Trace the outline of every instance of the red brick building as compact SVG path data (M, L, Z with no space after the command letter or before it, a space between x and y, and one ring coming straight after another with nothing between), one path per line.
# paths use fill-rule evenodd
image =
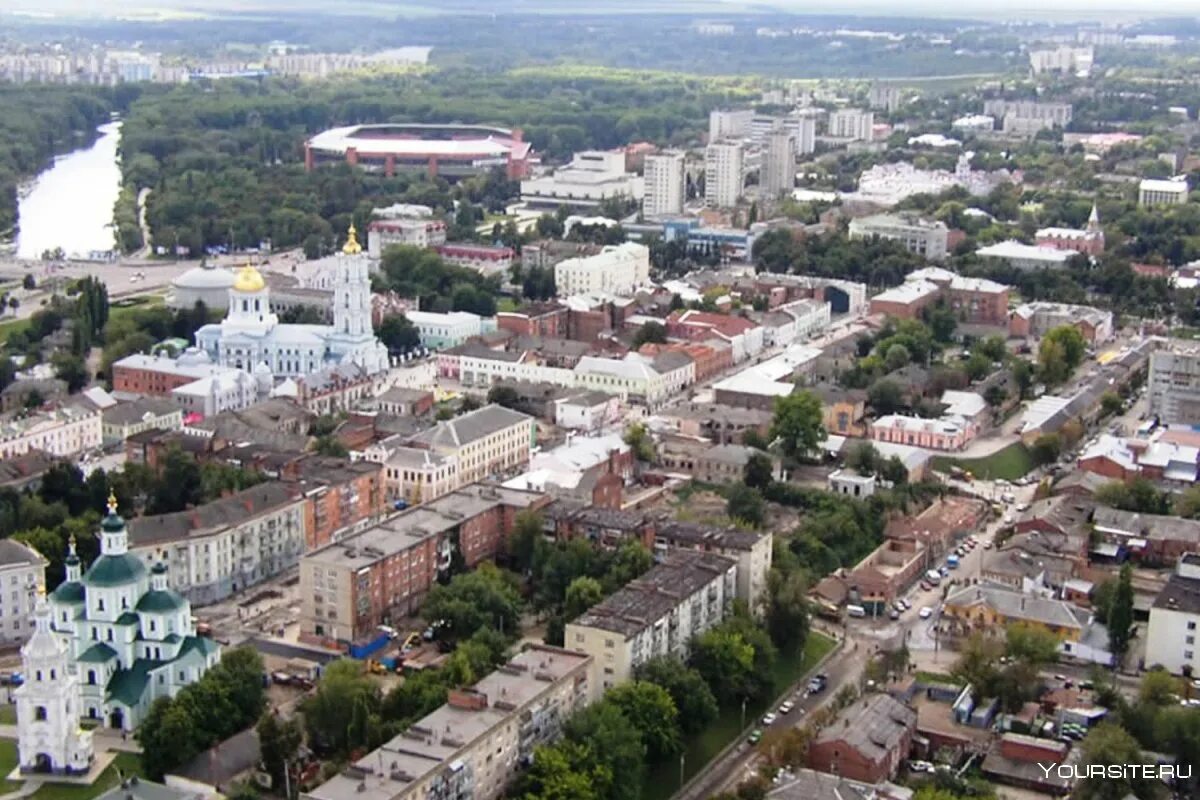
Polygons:
M942 301L966 324L1004 326L1009 325L1009 287L986 279L962 277L943 268L931 267L912 272L903 284L873 297L870 302L870 312L902 319L916 319L928 308Z
M909 753L917 721L917 711L888 695L872 694L846 708L832 723L821 731L809 748L808 765L812 769L836 774L843 778L873 784L893 778L901 763Z
M733 365L732 348L725 342L714 342L710 343L695 343L647 344L642 346L638 352L651 358L663 352L682 352L691 357L695 365L695 381L700 382L731 369Z
M551 302L530 302L512 312L496 312L497 329L508 331L517 336L533 336L549 338L566 338L568 333L568 310L566 306Z
M350 462L337 458L310 455L288 463L280 471L280 479L295 483L306 499L306 523L307 549L312 550L333 541L336 532L382 516L387 509L384 481L384 464L364 461Z

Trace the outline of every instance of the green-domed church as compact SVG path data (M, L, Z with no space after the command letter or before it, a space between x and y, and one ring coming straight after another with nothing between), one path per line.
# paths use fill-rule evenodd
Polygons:
M48 596L52 631L67 640L70 670L79 692L79 717L102 720L105 726L131 731L138 726L155 698L172 695L197 680L220 659L220 648L213 640L196 636L189 602L168 587L167 567L161 563L148 570L142 560L129 552L125 521L118 515L115 497L110 497L107 514L101 524L101 553L84 574L72 540L66 563L66 579Z

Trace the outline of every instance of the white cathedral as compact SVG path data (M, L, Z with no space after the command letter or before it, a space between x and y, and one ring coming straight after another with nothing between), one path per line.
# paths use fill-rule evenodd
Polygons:
M355 228L351 225L346 243L336 260L336 277L331 288L334 292L333 325L292 324L280 323L277 315L271 312L268 286L259 271L249 264L239 270L229 291L228 315L221 323L202 326L196 333L196 346L207 353L214 363L253 372L256 377L300 377L334 365L357 365L372 375L386 370L389 365L387 349L374 335L371 319L371 297L368 258L357 241Z
M81 719L95 720L97 724L126 731L135 730L157 698L174 696L184 687L196 681L220 659L220 648L213 640L196 636L189 602L168 587L167 567L161 562L148 571L141 558L129 552L126 528L112 497L101 525L101 552L85 574L71 539L65 580L48 596L39 597L35 612L35 632L22 648L24 683L14 691L17 709L19 768L24 773L77 774L89 771L93 755L91 733L80 728Z

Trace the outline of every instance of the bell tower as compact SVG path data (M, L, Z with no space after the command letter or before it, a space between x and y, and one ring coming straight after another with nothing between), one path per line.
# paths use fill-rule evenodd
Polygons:
M348 230L347 240L338 258L336 283L334 293L334 330L336 334L350 339L372 337L370 289L368 259L358 241L356 228L352 223Z

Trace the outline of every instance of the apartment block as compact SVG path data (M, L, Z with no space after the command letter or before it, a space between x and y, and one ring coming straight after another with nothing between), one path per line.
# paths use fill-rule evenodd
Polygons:
M344 535L349 530L369 524L383 515L388 508L384 465L364 460L353 461L316 455L308 455L285 464L279 471L279 478L294 484L301 492L305 500L304 519L305 551L320 547Z
M0 543L0 600L0 642L8 643L24 641L35 630L32 616L37 598L45 589L45 571L48 561L39 552L25 544L12 539L2 539Z
M68 458L101 446L103 429L101 411L87 401L70 401L50 410L20 416L11 414L0 417L0 458L6 460L21 456L32 450L42 451L52 456Z
M851 239L876 237L900 242L908 251L922 256L933 261L943 261L948 254L949 228L941 221L924 219L912 214L880 214L871 216L853 219L849 226L849 235Z
M1151 356L1148 382L1149 388L1149 414L1158 418L1162 425L1189 425L1200 424L1200 347L1187 346L1153 352Z
M301 635L305 640L332 645L351 643L371 637L379 626L415 613L429 590L447 571L456 553L468 569L494 557L504 545L520 510L538 509L550 501L544 494L485 484L475 484L457 490L425 504L396 513L373 525L305 555L300 563Z
M560 296L603 293L619 295L632 295L636 289L649 284L649 248L637 243L627 242L623 244L605 247L599 254L587 257L567 259L556 264L554 270L557 291Z
M795 185L796 165L796 144L793 132L782 126L777 126L767 134L760 173L760 191L764 198L776 198L785 193L790 194Z
M443 220L425 219L381 219L370 222L367 229L368 253L372 259L380 259L385 248L397 245L404 245L422 248L432 247L446 243L446 226Z
M685 158L683 152L672 151L645 156L644 177L643 216L647 218L683 213L686 197L686 181Z
M320 786L300 796L305 800L344 800L350 796L364 800L491 800L501 797L520 769L531 762L536 748L556 741L566 720L589 703L590 656L535 644L472 686L450 691L446 703L373 752L369 753Z
M493 404L440 423L409 440L410 446L457 460L457 483L461 486L527 464L531 450L536 441L536 426L533 417Z
M1190 675L1200 673L1200 648L1196 645L1200 624L1200 554L1188 553L1176 563L1176 569L1156 598L1150 612L1145 658L1147 664L1161 665L1172 673Z
M828 123L828 133L832 137L861 141L869 141L873 140L874 113L868 110L858 109L840 109L830 113Z
M162 562L168 566L171 587L197 606L216 602L280 574L298 563L306 548L305 499L296 488L282 483L269 482L194 508L170 514L135 518L128 523L129 551L140 557L149 567Z
M739 141L712 141L705 150L705 204L711 208L731 208L736 206L742 193L745 170L744 145Z
M753 109L738 109L734 110L714 110L710 112L708 142L713 142L727 138L742 138L749 134L752 121L755 115Z
M720 623L731 610L736 591L736 561L712 553L680 551L670 553L656 566L567 625L564 639L566 648L583 652L592 657L590 684L593 699L598 699L605 691L631 678L636 667L655 657L673 655L685 660L693 638Z

